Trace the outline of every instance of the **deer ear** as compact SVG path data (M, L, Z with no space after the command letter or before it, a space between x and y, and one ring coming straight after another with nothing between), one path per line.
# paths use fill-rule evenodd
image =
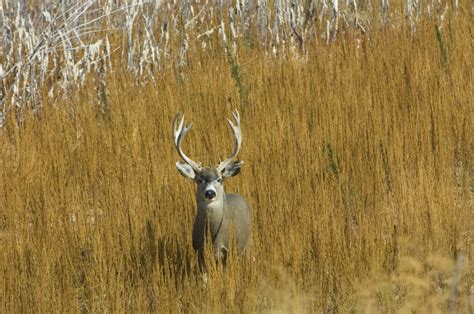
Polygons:
M236 175L240 173L241 168L243 164L243 161L234 161L225 167L222 172L222 176L225 177L231 177Z
M196 174L192 167L189 164L178 161L177 163L176 161L176 167L179 172L185 177L189 179L194 180L196 176Z

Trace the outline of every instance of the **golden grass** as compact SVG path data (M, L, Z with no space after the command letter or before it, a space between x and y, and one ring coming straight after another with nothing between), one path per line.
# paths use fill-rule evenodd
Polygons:
M155 83L138 85L119 67L107 77L109 112L104 114L98 108L93 80L64 99L47 98L41 113L27 117L20 128L12 120L0 133L0 312L125 312L338 312L447 311L455 262L461 254L467 257L458 288L457 311L472 311L473 269L472 265L473 195L473 66L472 16L461 14L441 29L448 53L448 63L443 65L434 25L431 21L421 22L413 38L405 28L375 30L371 39L357 42L349 33L330 46L310 46L308 61L267 60L257 48L242 48L237 59L248 97L241 99L226 56L219 47L210 54L202 54L192 47L182 82L172 70L162 72ZM176 111L182 111L195 124L184 145L191 156L209 166L228 153L232 144L224 118L236 107L242 113L244 144L240 157L246 162L240 175L227 182L227 190L244 194L254 207L253 249L251 258L231 258L227 272L211 271L209 283L205 286L196 273L197 267L191 244L191 229L195 212L194 185L180 176L174 166L178 156L171 141L171 121Z

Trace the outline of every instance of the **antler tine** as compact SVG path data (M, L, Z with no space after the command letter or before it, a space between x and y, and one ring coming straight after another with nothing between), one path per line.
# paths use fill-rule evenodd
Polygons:
M175 146L181 158L188 164L196 171L200 170L201 166L195 162L186 155L181 148L181 143L185 136L192 127L192 122L186 126L184 116L179 113L175 117L173 123L173 134Z
M236 110L232 113L233 119L234 117L235 125L230 119L226 119L233 132L234 144L234 146L232 154L226 159L220 163L217 167L218 171L222 171L237 155L240 150L242 143L242 135L240 123L240 116L239 112Z

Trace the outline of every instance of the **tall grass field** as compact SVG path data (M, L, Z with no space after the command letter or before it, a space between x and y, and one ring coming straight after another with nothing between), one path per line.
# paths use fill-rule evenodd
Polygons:
M474 313L473 231L474 227L474 21L471 1L421 2L351 1L270 1L254 4L242 0L217 4L173 1L162 4L132 1L114 9L114 1L88 1L66 4L6 1L0 4L3 27L0 75L1 116L0 139L0 313L150 313ZM243 145L238 158L245 162L240 174L225 182L226 191L243 195L253 206L252 250L244 256L231 252L225 271L213 264L210 244L205 253L209 266L208 282L203 281L192 245L192 227L196 211L195 184L181 177L174 164L179 160L172 138L172 120L179 111L194 125L182 146L191 158L211 167L231 153L233 138L225 120L235 108L241 113Z

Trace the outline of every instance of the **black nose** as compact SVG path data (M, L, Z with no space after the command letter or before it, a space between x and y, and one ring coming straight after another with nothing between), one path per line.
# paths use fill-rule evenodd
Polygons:
M208 199L213 200L211 199L215 198L216 194L215 191L211 190L207 190L205 193L205 197Z

